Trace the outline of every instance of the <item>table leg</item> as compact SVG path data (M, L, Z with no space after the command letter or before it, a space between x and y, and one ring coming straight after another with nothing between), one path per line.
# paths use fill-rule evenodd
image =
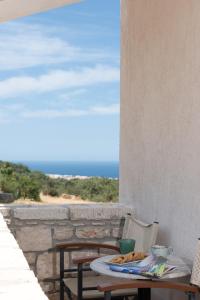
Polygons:
M104 300L111 300L111 291L107 291L105 292L104 293Z
M151 300L151 289L149 288L139 288L138 291L138 300Z

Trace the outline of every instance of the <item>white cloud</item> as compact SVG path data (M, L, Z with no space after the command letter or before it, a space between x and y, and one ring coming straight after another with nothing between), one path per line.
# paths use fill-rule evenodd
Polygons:
M5 123L22 120L22 119L41 118L46 119L95 115L118 114L120 109L117 103L109 106L92 106L88 108L68 108L67 100L74 99L87 93L88 87L104 84L119 82L118 54L110 53L97 49L87 49L84 45L79 47L68 41L67 28L61 30L50 23L50 26L46 26L34 24L26 24L19 21L10 23L4 24L0 27L0 71L28 68L32 71L34 66L54 66L52 70L44 74L38 73L30 73L26 74L24 70L19 70L14 72L20 76L14 75L0 81L0 101L0 119L0 123ZM68 68L62 64L62 68L57 64L66 62L75 63L80 67ZM94 67L81 67L83 62L92 65ZM55 105L51 105L54 97L55 94ZM49 95L43 97L39 96L45 93ZM114 62L117 67L110 65ZM10 101L3 101L10 98ZM32 96L36 96L34 101ZM28 102L29 96L31 96Z
M59 97L64 100L69 100L75 97L80 96L86 93L87 91L88 90L83 88L81 89L74 90L72 91L68 91L70 92L60 94L60 96Z
M120 104L116 103L109 106L93 107L84 110L74 109L69 109L61 111L62 110L48 110L50 109L45 110L25 111L20 115L24 118L33 119L37 118L42 119L51 119L67 117L74 117L87 116L110 115L119 114L119 105Z
M26 111L21 114L22 117L30 119L34 118L51 119L65 117L77 117L86 115L86 111L82 110L75 110L71 109L60 111L62 110L50 109L46 109L44 110Z
M92 113L100 115L114 114L118 114L120 110L119 104L117 103L115 104L113 104L109 106L101 106L93 107L91 111Z
M95 49L89 49L86 47L78 47L70 43L62 37L59 37L59 27L56 31L54 27L49 26L48 31L44 26L24 24L20 22L14 22L8 25L3 25L0 31L0 70L10 70L40 66L45 65L57 64L67 62L90 62L95 61L102 62L106 59L112 58L112 55L106 51Z
M49 92L66 89L77 87L84 87L98 84L103 83L108 83L115 82L119 81L119 69L114 67L104 66L99 65L92 68L85 68L74 70L60 70L52 71L44 75L38 76L39 77L25 76L11 77L11 78L0 81L0 98L9 98L22 96L28 94L46 93Z

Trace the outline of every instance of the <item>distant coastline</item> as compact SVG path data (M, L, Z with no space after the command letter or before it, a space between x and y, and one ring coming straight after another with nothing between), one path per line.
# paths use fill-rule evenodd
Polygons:
M88 179L92 177L95 177L93 176L88 176L72 175L67 175L51 174L47 174L45 175L53 179L60 179L69 180L78 179L83 180ZM109 177L109 179L117 180L118 178ZM97 177L101 177L99 176L94 176Z
M53 179L62 179L69 180L76 179L80 179L82 180L90 178L90 176L86 176L72 175L67 175L51 174L47 174L45 175Z
M59 161L17 161L28 166L31 170L35 170L40 171L46 174L50 174L52 176L64 176L64 178L69 177L67 178L76 177L81 178L94 177L119 178L119 163L114 161L108 162L85 162L80 161L75 162Z

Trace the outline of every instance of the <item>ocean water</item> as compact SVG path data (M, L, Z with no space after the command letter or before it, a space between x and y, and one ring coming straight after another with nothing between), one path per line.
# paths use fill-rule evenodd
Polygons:
M70 175L77 176L75 175L86 176L94 176L112 178L118 178L119 176L119 163L117 162L67 162L63 161L57 162L27 161L20 162L28 166L31 170L35 170L43 172L46 174L66 175Z

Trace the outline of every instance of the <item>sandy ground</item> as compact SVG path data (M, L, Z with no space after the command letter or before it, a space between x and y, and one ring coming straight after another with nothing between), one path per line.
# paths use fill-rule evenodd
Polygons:
M88 200L83 200L79 197L78 197L71 195L64 195L60 197L53 197L48 195L48 196L41 194L40 196L41 200L40 202L32 201L31 201L28 199L19 199L13 202L16 204L37 204L35 205L44 204L81 204L93 204L96 202L92 202Z

